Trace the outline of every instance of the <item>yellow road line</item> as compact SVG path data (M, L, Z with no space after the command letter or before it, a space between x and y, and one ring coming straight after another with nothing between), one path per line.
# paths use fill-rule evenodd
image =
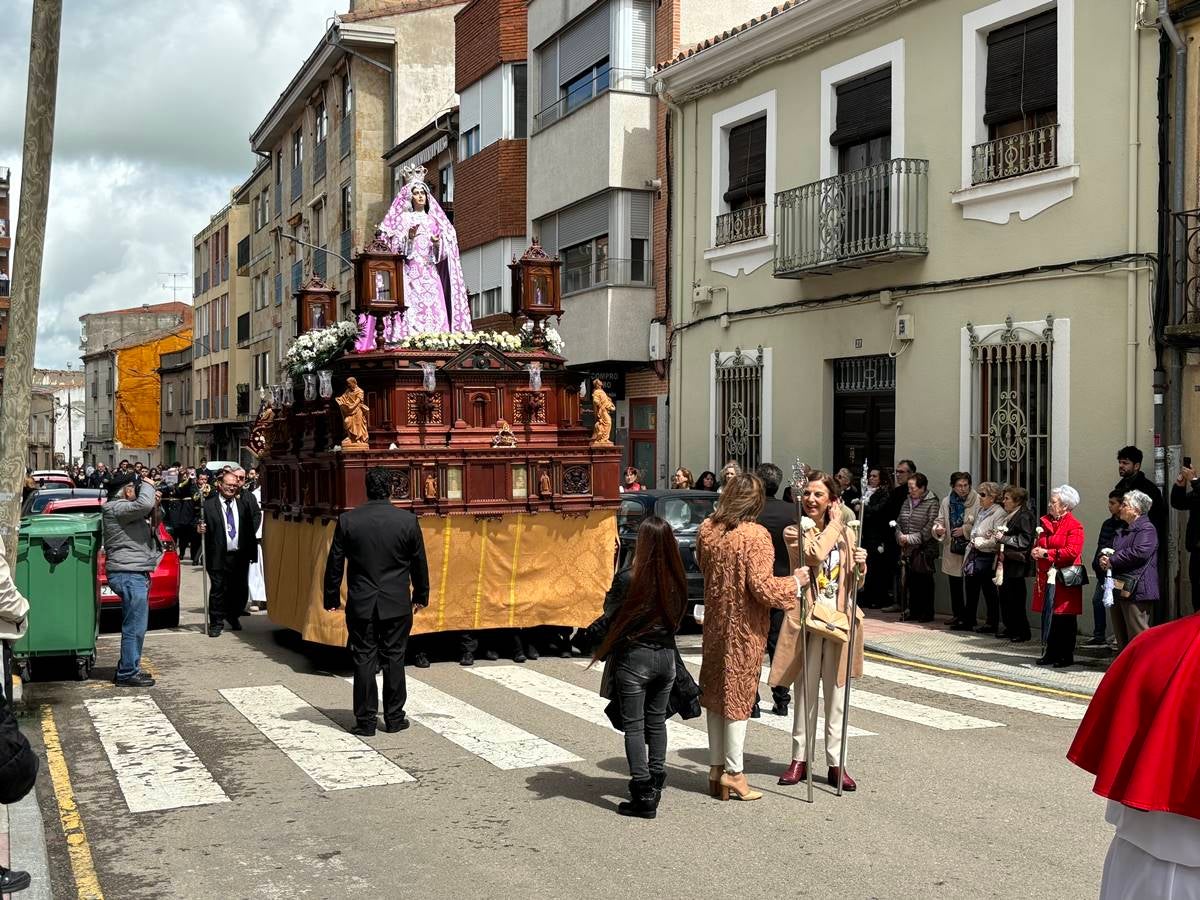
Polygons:
M78 898L82 900L103 900L103 898L83 823L78 811L68 769L51 707L43 704L41 711L43 739L56 800Z
M889 663L953 675L959 677L987 682L1036 692L1082 700L1088 702L1092 701L1092 695L1050 688L954 669L941 667L925 663L912 661L873 652L865 652L864 657Z

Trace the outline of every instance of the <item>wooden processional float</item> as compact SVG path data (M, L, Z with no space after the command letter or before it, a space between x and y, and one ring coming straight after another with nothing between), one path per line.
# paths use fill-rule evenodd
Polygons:
M568 372L564 358L547 349L545 319L561 315L559 259L548 257L536 243L512 265L513 315L529 320L523 340L511 336L425 335L403 347L384 344L386 318L405 313L403 258L378 239L355 257L355 316L370 327L356 329L359 343L273 389L251 442L262 457L264 525L263 558L271 621L297 631L307 640L343 647L347 641L343 613L323 610L323 569L338 515L365 502L365 471L382 465L393 474L391 503L420 517L431 581L430 606L415 618L413 633L550 625L584 627L598 616L613 573L621 454L609 439L610 419L604 410L594 430L583 426L578 376ZM336 327L337 293L315 278L295 293L299 335L323 335L320 325ZM378 335L373 347L363 345L371 329Z

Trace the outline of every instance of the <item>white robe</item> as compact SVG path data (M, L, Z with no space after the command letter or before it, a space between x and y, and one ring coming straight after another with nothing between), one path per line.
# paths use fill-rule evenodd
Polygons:
M265 516L261 518L257 533L258 542L257 559L249 568L248 582L250 602L264 608L267 603L267 597L264 577L263 562L263 554L261 541ZM261 487L252 492L261 505Z
M1105 819L1117 828L1105 860L1099 900L1200 900L1200 819L1162 812L1148 812L1131 808L1109 800Z

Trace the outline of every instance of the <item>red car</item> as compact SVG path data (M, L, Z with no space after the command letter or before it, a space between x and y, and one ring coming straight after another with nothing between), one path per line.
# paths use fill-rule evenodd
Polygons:
M176 544L164 525L160 523L158 528L164 551L158 566L151 575L148 602L150 612L163 627L178 627L180 612L180 563ZM43 514L76 514L102 511L103 498L59 498L49 502L43 510ZM107 585L106 561L105 552L101 549L98 562L98 577L102 608L120 608L121 600Z

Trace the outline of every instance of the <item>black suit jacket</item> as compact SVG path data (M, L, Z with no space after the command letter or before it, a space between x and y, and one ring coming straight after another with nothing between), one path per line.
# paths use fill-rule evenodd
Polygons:
M344 568L348 568L347 577L347 617L369 619L377 612L380 619L390 619L412 614L413 605L427 605L429 596L429 575L423 539L417 517L410 512L394 507L388 499L371 501L339 517L327 560L324 579L324 601L327 608L337 608Z
M792 574L789 556L783 533L786 526L798 524L796 505L774 498L767 498L762 512L756 521L770 533L774 550L774 575L780 577Z
M220 570L225 563L227 555L225 535L226 524L223 499L215 489L203 504L202 519L207 529L204 539L205 566L211 572ZM244 492L235 499L238 511L238 557L250 561L257 559L258 545L257 535L262 516L260 507L252 494Z

